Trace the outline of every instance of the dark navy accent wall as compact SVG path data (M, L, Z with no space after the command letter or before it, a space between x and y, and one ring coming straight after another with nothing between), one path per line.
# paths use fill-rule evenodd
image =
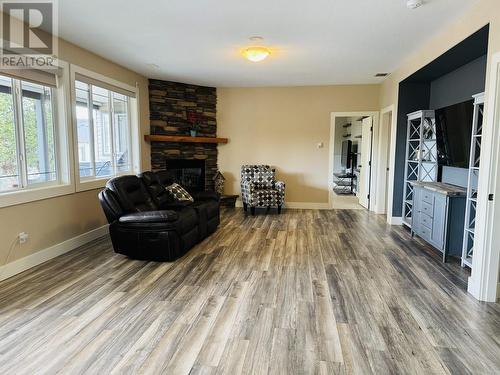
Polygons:
M399 86L398 115L396 137L396 148L394 172L393 212L394 217L402 216L403 193L406 152L407 122L407 114L424 109L428 109L430 97L430 83L401 82Z
M487 61L487 56L485 55L451 72L431 82L430 95L430 105L429 109L438 109L470 100L473 95L483 92L485 88Z
M402 217L402 210L406 145L407 121L407 114L415 111L429 109L437 109L466 101L476 94L484 91L487 64L486 57L488 50L489 26L488 24L401 82L399 86L399 95L396 142L396 150L394 170L393 217Z

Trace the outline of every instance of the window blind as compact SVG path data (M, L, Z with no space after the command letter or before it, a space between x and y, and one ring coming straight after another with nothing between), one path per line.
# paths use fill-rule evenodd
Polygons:
M0 75L8 76L12 78L31 82L33 83L56 88L57 84L58 77L62 76L62 68L58 68L51 70L25 69L6 69L0 70Z
M135 92L124 89L120 87L91 78L78 73L75 73L75 79L82 82L103 88L111 91L116 92L129 97L133 98L137 97L136 96Z

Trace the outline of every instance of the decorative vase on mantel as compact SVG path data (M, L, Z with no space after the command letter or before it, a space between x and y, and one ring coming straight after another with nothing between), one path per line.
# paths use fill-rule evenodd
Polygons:
M186 116L188 121L190 124L190 133L191 137L195 137L197 136L197 132L203 120L203 115L199 113L193 112L189 112Z

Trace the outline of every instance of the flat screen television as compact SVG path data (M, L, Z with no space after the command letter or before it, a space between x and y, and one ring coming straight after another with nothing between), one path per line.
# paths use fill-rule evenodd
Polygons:
M461 168L469 168L469 163L473 114L473 100L472 100L439 109L435 111L436 121L436 131L438 158L438 164L441 166L447 166Z
M351 168L352 146L352 141L348 140L342 142L342 143L341 164L342 168L349 169Z

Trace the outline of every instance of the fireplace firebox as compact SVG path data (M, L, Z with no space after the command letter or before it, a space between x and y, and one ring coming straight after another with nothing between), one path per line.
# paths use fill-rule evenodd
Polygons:
M187 190L192 192L203 191L205 190L205 160L187 159L166 159L166 169L173 175L175 182L183 186Z

